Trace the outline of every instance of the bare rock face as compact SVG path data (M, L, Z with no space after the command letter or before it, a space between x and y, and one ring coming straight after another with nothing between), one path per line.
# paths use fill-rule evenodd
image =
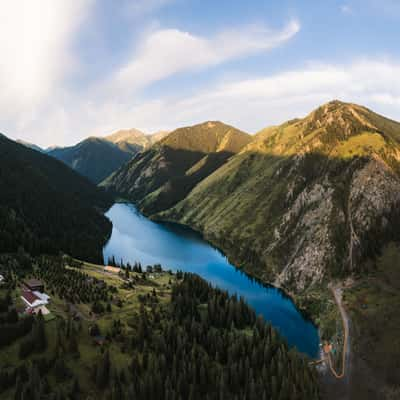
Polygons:
M288 211L283 215L281 225L279 229L279 238L292 237L295 245L291 252L289 260L277 277L275 283L277 285L289 285L295 284L298 290L302 290L310 285L321 282L325 274L325 266L328 260L333 254L333 247L330 239L329 223L333 209L333 189L327 181L324 186L317 182L313 187L304 189L298 196ZM293 226L293 220L297 221L294 228L290 228ZM270 248L273 250L274 246Z
M320 283L331 274L330 268L338 250L338 237L331 233L336 227L340 227L343 250L341 260L342 264L341 268L350 274L358 270L367 250L368 242L376 231L385 232L391 224L390 215L400 208L400 179L379 157L372 157L352 172L348 185L345 190L348 194L346 201L339 206L335 198L335 184L325 179L323 184L317 183L310 187L306 187L296 198L281 219L281 225L274 230L275 241L269 246L268 251L272 252L284 242L292 243L286 263L276 277L275 284L289 286L301 291L313 285Z
M361 106L334 101L320 107L305 118L290 121L280 126L268 128L256 135L255 139L225 165L198 184L185 199L159 216L187 224L201 231L212 241L219 246L239 265L260 278L299 292L337 276L344 276L360 270L366 257L373 257L378 247L394 233L393 222L400 208L400 124L380 116Z

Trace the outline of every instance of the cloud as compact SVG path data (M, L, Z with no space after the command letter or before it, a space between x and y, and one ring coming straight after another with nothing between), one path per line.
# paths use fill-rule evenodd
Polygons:
M311 64L304 68L280 73L269 76L221 84L211 91L207 91L173 104L176 109L188 110L183 118L187 121L191 120L212 119L223 119L244 129L254 132L266 125L280 123L288 119L304 115L321 104L336 98L351 102L355 102L369 106L379 112L386 113L400 120L400 83L397 78L400 73L400 64L386 61L363 60L343 65L327 64ZM173 115L173 110L165 110L165 115Z
M267 125L279 123L291 118L304 115L320 104L335 98L362 104L400 121L400 63L387 59L376 60L372 58L345 63L309 63L300 68L283 70L278 73L228 81L226 73L222 82L208 82L202 79L195 89L187 89L183 95L177 89L151 98L144 88L155 82L190 71L199 71L234 60L265 52L290 40L301 28L295 19L278 31L259 26L248 26L208 36L201 36L175 29L158 29L143 37L136 50L130 52L126 63L114 69L110 76L94 79L94 86L68 85L69 80L79 68L79 59L73 48L74 40L84 19L91 9L92 0L41 0L41 7L35 7L30 0L4 1L0 8L0 50L2 57L0 64L0 128L4 133L43 145L58 144L63 145L70 144L90 135L106 134L121 128L136 127L150 132L161 128L172 129L176 127L214 119L222 120L252 133Z
M40 3L29 0L2 0L0 8L0 52L1 56L0 69L0 118L5 120L12 119L21 126L28 120L32 119L39 108L48 101L49 97L60 84L66 75L74 66L76 61L69 50L72 36L85 14L90 4L91 0L41 0Z
M347 64L324 64L312 63L302 68L251 79L227 82L211 87L206 86L200 91L184 96L175 95L144 101L139 97L133 102L113 102L108 99L89 102L83 102L78 99L71 99L70 105L56 105L54 110L49 113L51 120L44 120L41 130L49 134L56 129L60 140L71 140L71 132L76 133L76 139L93 134L106 134L124 127L136 127L149 132L164 128L171 129L208 120L222 120L248 132L255 132L266 126L281 123L289 119L304 116L319 105L336 98L365 105L375 111L391 117L400 121L400 82L397 78L400 74L400 63L385 60L379 61L367 59Z
M120 68L112 78L108 84L109 89L121 95L131 93L150 84L180 72L191 70L198 70L257 53L269 50L282 44L295 35L301 29L298 21L292 20L280 31L273 31L265 27L249 26L229 31L225 31L210 38L198 36L176 29L164 29L153 32L140 44L138 49L130 61Z
M267 125L276 124L292 118L305 115L318 105L336 98L346 101L359 103L370 107L378 112L389 115L400 120L400 82L397 78L400 73L400 64L387 61L362 60L347 64L311 64L301 69L291 70L268 76L225 83L212 87L206 87L202 91L186 97L171 97L133 104L103 105L101 113L110 129L113 125L113 121L118 121L125 126L137 126L143 129L153 130L163 128L172 128L207 120L219 119L232 124L246 131L255 132ZM379 80L374 78L379 75Z
M7 134L44 145L69 143L89 134L105 132L114 127L127 126L133 122L128 113L139 106L141 90L148 85L182 72L203 69L254 54L267 51L284 43L299 31L301 25L294 19L280 30L272 30L262 26L251 25L233 30L226 30L209 37L196 35L176 29L157 29L142 37L126 63L116 67L109 77L98 78L91 84L70 85L75 74L81 70L79 55L73 45L83 21L93 9L94 0L41 0L41 7L29 0L5 0L0 7L0 51L2 55L0 66L0 129ZM174 0L152 0L130 3L132 13L146 13ZM131 94L135 94L133 102Z

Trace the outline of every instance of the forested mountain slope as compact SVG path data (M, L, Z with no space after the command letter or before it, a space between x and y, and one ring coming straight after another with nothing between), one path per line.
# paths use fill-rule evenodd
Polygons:
M76 171L90 180L94 183L99 183L131 158L133 150L131 148L123 150L116 145L106 140L94 137L91 137L73 146L61 148L57 148L48 152L49 155L63 162ZM140 150L138 147L136 152Z
M305 118L290 121L280 126L269 128L258 134L248 146L196 186L187 197L171 209L153 216L186 224L202 232L208 239L221 248L239 265L243 264L248 271L266 281L274 281L299 292L332 276L343 276L360 270L365 259L376 254L385 241L399 238L400 166L400 124L380 116L361 106L334 101L320 107ZM138 184L135 190L140 190L142 185Z
M97 188L87 180L57 160L8 139L0 134L0 253L17 251L20 246L32 254L65 252L87 260L102 261L102 246L111 230L111 224L102 214L102 210L106 209L113 201L103 191Z
M43 400L63 399L136 400L221 399L320 400L318 377L314 367L309 365L309 359L289 348L277 330L256 315L244 300L213 287L196 275L163 272L160 267L151 273L144 271L138 263L133 271L124 271L124 277L113 274L104 274L100 266L80 262L64 257L39 257L32 259L25 257L25 268L15 268L20 259L0 255L0 266L8 281L0 289L0 394L2 400L38 399ZM39 278L52 292L52 300L48 307L58 317L52 319L48 317L16 314L14 301L20 291L12 289L13 283L22 281L27 275Z
M176 130L146 151L138 155L107 179L102 185L111 190L122 194L139 203L145 212L152 213L167 209L185 197L195 185L226 162L231 156L238 152L252 140L249 135L221 122L206 122L195 126L181 128Z

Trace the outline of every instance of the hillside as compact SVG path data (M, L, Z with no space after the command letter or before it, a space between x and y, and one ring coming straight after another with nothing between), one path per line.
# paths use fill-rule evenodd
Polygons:
M111 224L102 214L102 210L106 209L112 202L110 198L84 178L57 160L8 139L0 134L0 253L17 251L21 247L32 254L49 253L56 253L61 250L88 260L102 261L102 246L111 230Z
M380 116L361 106L334 101L319 108L303 119L295 120L261 131L248 146L196 186L189 195L172 209L152 216L186 224L200 231L211 241L225 251L237 265L242 265L252 274L266 281L273 281L292 290L301 291L332 277L344 276L362 269L366 258L375 255L386 240L399 237L400 230L396 226L399 216L400 186L399 171L400 143L400 124Z
M98 138L91 137L73 146L62 148L57 148L48 152L49 155L63 162L76 171L96 184L100 182L116 170L131 158L134 151L134 147L125 148L121 148L109 141ZM140 147L136 146L136 152L140 150Z
M0 287L0 396L2 400L21 399L83 399L114 400L135 399L139 400L212 399L283 399L320 400L317 374L307 358L287 346L277 331L261 318L257 318L254 312L244 301L213 287L194 274L163 272L160 266L149 266L146 272L137 263L131 271L124 269L119 273L105 273L102 266L79 262L68 257L45 257L26 259L25 268L17 270L15 266L16 259L0 255L0 270L7 278L6 284ZM36 316L18 313L15 308L21 309L21 282L24 277L34 277L42 282L52 299L47 306L50 313Z
M144 211L148 213L154 213L171 207L186 196L195 185L226 162L231 156L238 152L251 141L251 136L221 122L207 122L193 126L177 129L146 151L138 155L101 184L108 189L121 194L139 203Z

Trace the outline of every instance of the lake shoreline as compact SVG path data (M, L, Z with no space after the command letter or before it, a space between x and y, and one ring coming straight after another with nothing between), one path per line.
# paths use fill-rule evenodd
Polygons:
M297 306L296 298L283 288L277 287L250 274L242 267L238 267L222 250L200 232L187 225L171 221L149 218L145 215L131 202L115 202L115 206L124 206L119 212L114 234L121 235L115 243L116 237L112 238L114 242L115 256L130 262L141 261L139 256L150 249L136 248L137 243L130 244L128 255L122 250L116 248L121 242L129 240L130 231L134 232L135 241L145 240L145 246L149 246L146 239L147 230L152 230L151 235L158 235L160 230L162 235L180 235L180 245L184 245L189 240L188 245L190 250L177 248L177 252L193 251L187 263L178 257L178 262L173 262L170 258L164 263L161 252L159 261L164 267L175 269L181 264L185 269L198 274L204 279L208 280L212 285L244 297L247 303L254 308L257 314L261 314L282 332L292 346L297 341L296 347L304 348L306 341L301 345L300 339L314 331L312 335L313 350L303 350L309 357L314 358L318 356L318 348L320 341L320 336L318 332L318 328L313 319ZM197 267L193 267L193 262L209 262L207 257L211 257L211 262L218 262L213 266L207 264ZM212 252L205 254L197 254L196 246L200 246L201 251ZM165 243L153 242L155 246L161 245L160 251L166 251L162 248ZM104 255L110 255L110 249L106 246L104 250ZM141 230L142 235L136 235L137 230ZM169 238L174 246L174 238ZM114 210L114 219L118 212ZM153 247L150 251L154 255ZM109 215L110 211L106 215L112 220ZM304 328L308 324L310 328ZM150 242L154 239L149 237ZM299 331L306 329L303 333Z
M262 279L260 276L254 275L254 271L250 271L244 264L240 264L214 241L209 237L204 235L202 231L196 229L190 225L174 221L175 220L164 219L157 217L148 216L137 209L142 215L154 222L162 224L168 224L175 225L179 227L183 227L193 232L198 235L211 246L220 252L237 271L242 273L247 277L255 281L266 288L273 288L280 291L285 296L293 302L305 318L311 322L318 330L318 326L315 320L315 316L306 309L302 308L298 302L299 296L288 288L283 286L278 286L274 283L270 281ZM132 204L136 207L133 202L125 201L120 204Z

